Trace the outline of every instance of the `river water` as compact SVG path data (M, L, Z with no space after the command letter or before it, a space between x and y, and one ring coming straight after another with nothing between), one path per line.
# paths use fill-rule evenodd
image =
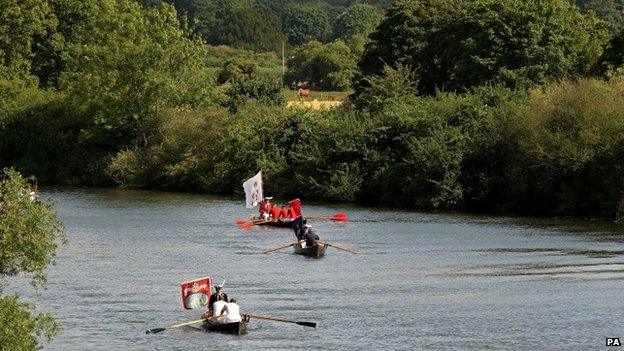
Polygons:
M624 337L624 231L615 224L600 222L421 213L354 207L303 205L304 214L330 214L344 210L350 215L349 223L314 222L321 239L362 252L356 256L330 249L322 260L293 255L290 250L270 255L258 254L265 249L289 243L293 238L289 230L257 228L242 230L234 225L235 219L249 216L241 201L207 196L140 191L64 188L44 191L44 197L52 198L67 230L69 243L60 249L56 266L49 270L49 284L38 304L44 310L54 312L63 329L53 342L45 345L45 350L350 350L587 350L605 349L605 337ZM145 335L145 330L198 318L199 312L183 312L179 295L180 282L209 275L216 281L226 280L226 293L237 297L242 311L319 323L316 329L289 324L252 320L248 335L236 336L206 333L190 329L170 330L154 335Z

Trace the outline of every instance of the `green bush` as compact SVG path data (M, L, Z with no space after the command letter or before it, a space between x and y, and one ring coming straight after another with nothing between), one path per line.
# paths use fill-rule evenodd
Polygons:
M497 122L495 134L500 135L501 149L510 144L517 149L510 163L504 168L510 179L505 183L511 209L525 213L539 214L607 217L614 218L619 204L624 185L624 94L621 85L591 80L553 84L546 89L533 91L527 104L513 106Z
M243 104L251 100L257 102L268 105L283 105L285 101L282 88L280 81L269 76L258 74L253 74L249 75L242 75L231 81L226 93L227 97L226 105L230 110L235 111Z

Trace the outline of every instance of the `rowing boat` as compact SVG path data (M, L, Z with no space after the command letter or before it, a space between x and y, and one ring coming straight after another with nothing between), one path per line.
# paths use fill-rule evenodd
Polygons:
M305 241L301 241L293 244L294 252L295 254L302 255L315 258L319 258L324 256L326 249L328 245L325 243L320 243L314 246L310 247L305 247Z
M291 228L293 227L292 220L285 220L287 221L281 220L272 220L254 219L253 222L254 225L260 225L277 227L286 228Z
M195 329L222 333L233 334L237 335L246 334L247 330L247 325L250 318L245 318L242 322L223 323L217 322L210 320L208 320L201 324L197 324L191 327Z

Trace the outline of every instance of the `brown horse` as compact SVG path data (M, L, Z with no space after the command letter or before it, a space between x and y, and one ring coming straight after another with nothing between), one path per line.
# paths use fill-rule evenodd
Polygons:
M298 90L298 97L301 98L309 98L310 96L310 91L309 89L305 89L300 87Z

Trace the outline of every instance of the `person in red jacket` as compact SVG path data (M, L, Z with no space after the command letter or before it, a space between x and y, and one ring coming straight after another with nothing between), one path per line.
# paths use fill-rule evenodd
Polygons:
M288 206L284 206L281 210L280 217L278 218L285 220L291 218L291 214L290 207Z
M270 215L274 221L279 219L281 213L281 209L280 206L276 205L275 205L271 208L270 213Z
M265 197L260 204L259 207L260 218L265 220L269 218L270 213L273 206L270 202L271 199L272 201L272 197Z

